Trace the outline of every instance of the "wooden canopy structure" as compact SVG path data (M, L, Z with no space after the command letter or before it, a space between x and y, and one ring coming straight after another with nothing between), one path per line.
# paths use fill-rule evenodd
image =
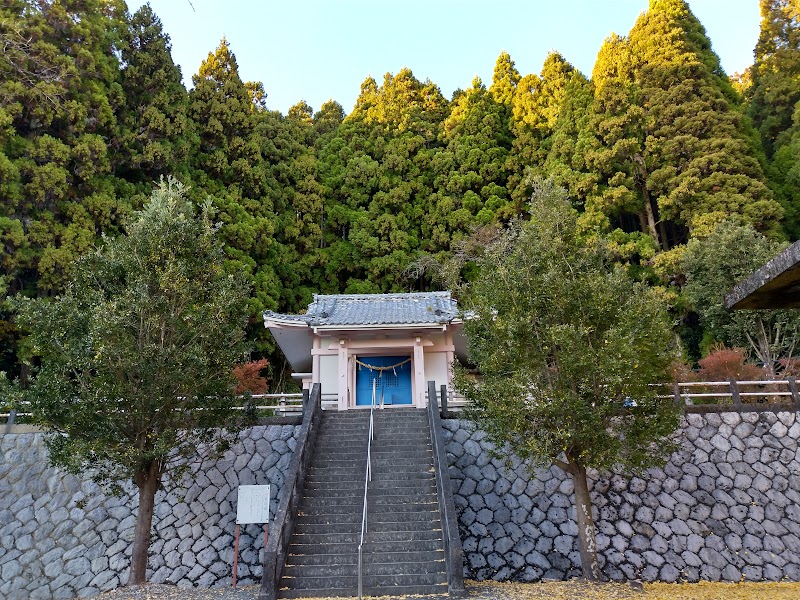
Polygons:
M725 298L725 307L730 310L751 309L769 309L800 308L800 241L794 243L735 286Z

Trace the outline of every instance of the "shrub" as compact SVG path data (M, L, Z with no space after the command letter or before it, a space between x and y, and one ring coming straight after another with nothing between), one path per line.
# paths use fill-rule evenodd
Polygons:
M758 380L763 379L764 373L763 369L757 365L746 362L747 350L739 347L731 348L720 345L716 345L709 355L699 361L700 368L698 374L700 381L727 381L731 379L742 380Z
M268 381L261 373L269 364L268 359L262 359L241 364L237 366L233 369L233 374L237 381L235 393L242 394L249 392L253 394L266 394Z

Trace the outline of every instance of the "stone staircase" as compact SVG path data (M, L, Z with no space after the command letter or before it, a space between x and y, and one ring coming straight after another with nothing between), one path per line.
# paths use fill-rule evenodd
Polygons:
M372 476L368 498L368 529L363 550L363 592L365 596L448 594L447 574L428 420L425 409L388 408L375 411L375 437L372 443ZM361 528L369 415L368 410L323 413L310 470L307 476L294 532L291 538L278 591L279 598L357 595L358 550Z

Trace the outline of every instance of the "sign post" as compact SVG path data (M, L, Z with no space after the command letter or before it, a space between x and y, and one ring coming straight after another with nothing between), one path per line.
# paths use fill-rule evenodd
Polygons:
M240 525L247 524L264 523L264 536L265 550L268 539L268 529L270 498L270 485L240 485L238 489L233 571L232 588L236 588L237 577L238 555Z

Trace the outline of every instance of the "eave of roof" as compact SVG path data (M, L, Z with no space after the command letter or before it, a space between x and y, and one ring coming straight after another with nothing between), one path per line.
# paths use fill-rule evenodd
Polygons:
M800 308L800 241L794 243L734 287L725 297L725 307L732 310L747 309Z

